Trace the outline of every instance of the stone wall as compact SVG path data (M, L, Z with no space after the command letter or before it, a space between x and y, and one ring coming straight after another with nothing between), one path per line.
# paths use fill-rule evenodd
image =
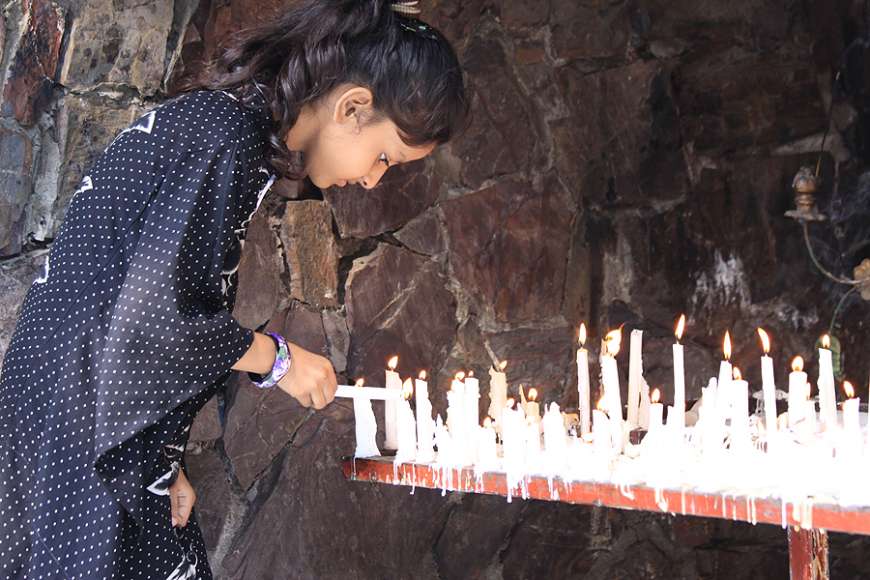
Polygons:
M813 341L827 329L845 288L824 279L808 260L797 223L782 216L792 205L790 181L800 165L815 164L833 97L832 122L821 158L822 207L835 221L813 229L813 241L827 267L845 275L870 252L870 180L860 181L870 159L865 109L869 94L856 62L832 93L832 78L843 48L864 31L860 1L800 2L793 0L430 0L423 16L454 40L470 77L474 118L466 135L424 161L393 169L376 190L314 190L279 182L250 225L235 316L252 329L277 329L304 347L328 355L343 379L381 384L386 358L397 353L404 376L425 368L437 378L433 391L435 411L444 412L447 378L461 368L486 376L486 343L508 363L509 381L538 387L545 400L576 406L573 358L578 324L585 319L596 338L616 325L645 329L645 364L651 385L668 385L673 324L680 312L688 313L687 359L691 400L714 371L722 332L732 329L737 363L756 384L760 375L755 327L761 324L772 334L778 369L797 353L814 362ZM259 393L239 376L224 395L211 400L195 422L188 459L213 568L222 578L686 578L773 579L787 576L785 532L775 527L482 497L346 483L337 465L353 448L352 407L340 401L311 418L283 391ZM19 0L7 3L0 28L4 79L0 126L0 350L8 345L23 295L35 278L82 172L118 131L155 103L231 31L267 18L287 2L276 0ZM863 385L868 373L868 304L853 296L844 301L833 330L844 346L844 375ZM869 573L864 539L832 533L833 577L850 578Z

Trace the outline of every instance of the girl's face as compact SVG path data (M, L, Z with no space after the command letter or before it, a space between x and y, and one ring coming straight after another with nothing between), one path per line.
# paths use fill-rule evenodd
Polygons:
M302 151L305 157L307 174L310 180L321 189L333 186L343 187L349 183L356 183L367 189L375 187L390 166L420 159L431 153L436 144L417 147L406 145L400 137L397 126L389 119L366 122L372 114L372 102L371 93L368 89L353 85L343 85L319 103L303 109L296 123L286 137L288 148Z

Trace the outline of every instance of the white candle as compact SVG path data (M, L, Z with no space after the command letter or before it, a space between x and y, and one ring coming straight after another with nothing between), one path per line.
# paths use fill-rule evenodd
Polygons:
M735 367L733 377L731 382L732 400L731 429L731 447L734 449L745 449L749 447L750 443L748 401L749 397L748 382L743 380L739 369Z
M616 330L608 333L603 343L602 352L600 359L604 392L604 402L608 415L608 419L611 423L611 429L617 452L621 452L623 448L623 440L622 436L623 426L623 419L618 369L615 357L619 351L621 339L621 330Z
M702 398L699 416L700 427L702 436L702 444L705 451L709 452L718 450L721 440L721 428L719 420L717 401L718 391L718 383L716 378L710 378L708 386L702 389Z
M819 400L821 420L825 424L826 428L832 428L836 426L836 402L832 358L832 353L830 349L830 338L827 334L822 337L822 345L819 349L819 375L817 383L819 391Z
M563 419L557 403L553 402L546 408L542 423L543 425L545 457L548 474L555 475L561 472L567 461L568 449L568 441Z
M498 469L498 460L496 436L496 432L490 417L485 417L483 425L478 428L477 460L475 464L479 471L493 471Z
M464 404L465 424L464 430L466 437L467 445L465 446L466 458L466 464L472 464L477 453L475 447L477 439L475 435L480 424L479 413L479 401L480 397L479 382L474 375L473 371L469 371L465 379L465 400Z
M398 406L396 399L390 399L385 402L385 441L384 446L388 449L398 449L398 435L397 430L398 418L397 412ZM397 372L395 372L398 362L398 356L394 356L388 362L388 368L386 371L386 381L385 385L387 389L401 391L402 387L402 381Z
M375 416L372 408L371 399L360 397L354 397L353 402L355 421L355 425L356 447L354 456L360 458L371 457L380 455L380 451L377 446L376 439L377 426ZM359 378L357 385L362 388L363 380Z
M602 409L604 403L600 401L599 408L592 410L593 426L593 444L594 453L600 457L610 457L612 450L611 431L609 419Z
M444 467L461 467L461 463L457 459L456 453L454 451L454 445L449 432L447 428L444 424L440 415L436 417L435 436L435 440L437 448L437 460L438 464Z
M447 394L448 403L446 424L452 440L458 447L465 439L465 432L466 414L464 409L465 405L465 397L464 372L459 372L455 376L451 383L451 387Z
M537 389L531 388L529 391L529 398L525 405L525 411L527 418L538 423L541 421L540 406L539 402L537 400L538 394Z
M636 329L631 331L630 338L629 369L627 411L627 418L630 428L634 428L640 426L639 415L641 400L641 386L643 379L642 372L642 330Z
M772 357L769 356L770 346L770 340L768 334L761 328L756 329L761 339L764 353L761 359L762 383L762 392L764 404L765 418L765 429L768 436L768 447L772 444L773 437L771 436L777 431L776 396L776 389Z
M809 386L807 380L807 373L803 371L804 362L802 357L796 356L792 362L792 371L789 375L788 408L788 419L789 427L793 427L800 421L805 418L807 407L806 401L809 395Z
M434 433L435 425L432 416L432 407L428 393L428 384L426 380L426 371L421 371L417 379L415 379L415 390L417 437L418 441L417 461L421 463L431 463L435 459L434 448Z
M848 436L855 441L860 433L859 408L860 404L860 399L855 396L854 388L849 381L845 381L843 386L847 399L842 403L843 415L843 427Z
M685 315L681 315L677 324L675 333L676 341L673 347L674 375L674 411L676 415L673 418L675 427L680 438L685 426L685 382L684 359L684 349L680 342L685 326ZM672 418L669 415L669 424Z
M397 401L398 411L398 423L397 427L398 447L394 462L397 463L413 462L416 457L417 448L416 425L413 412L410 406L409 400L413 392L413 388L411 379L407 379L403 385L403 397Z
M509 398L503 411L503 430L502 434L503 446L503 468L505 472L509 491L513 489L519 485L526 473L525 461L526 457L525 447L526 443L525 417L521 407L513 408L515 399Z
M649 408L649 432L654 432L661 429L663 425L663 405L660 401L660 390L657 388L652 391L650 398L651 402Z
M638 419L639 427L646 430L649 430L650 412L650 389L649 385L645 379L641 376L640 408L639 407Z
M491 367L489 371L490 379L490 389L489 393L490 401L488 412L493 421L496 432L501 433L501 416L507 400L507 383L505 369L508 361L501 361L497 368Z
M726 331L723 343L723 353L724 357L720 364L719 374L717 381L717 424L724 426L726 419L731 417L732 393L731 385L733 369L730 361L732 346L730 337L730 333Z
M580 430L581 436L590 433L590 413L591 409L590 402L590 388L589 369L588 352L585 348L586 334L586 329L585 324L581 324L579 334L580 347L577 352L578 392L579 398L578 407L580 418Z
M540 472L542 455L541 440L541 425L540 421L536 421L531 417L527 415L525 424L526 454L526 461L525 463L527 472Z

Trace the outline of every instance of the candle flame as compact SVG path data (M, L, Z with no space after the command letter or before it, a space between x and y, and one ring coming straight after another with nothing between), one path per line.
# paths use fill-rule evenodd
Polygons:
M686 323L686 319L685 314L682 314L679 319L676 327L675 334L677 341L681 339L684 332Z
M537 389L533 388L529 389L528 398L531 401L535 401L538 395L538 393Z
M800 356L796 356L792 362L791 367L794 372L802 372L804 365L804 359Z
M732 352L732 345L729 331L726 331L723 344L723 349L724 357L726 361L730 361L731 356Z
M362 378L358 378L355 383L355 386L360 387L362 387L364 384L364 379Z
M650 397L651 403L659 403L660 399L660 390L656 387L652 392Z
M512 396L506 400L506 402L505 406L510 409L514 409L513 408L515 404L515 400Z
M604 340L605 352L614 358L618 353L620 349L622 332L621 334L621 328L619 329L613 330L607 333Z
M579 342L582 348L585 345L587 338L587 331L585 323L581 323L579 330Z
M410 377L403 382L402 391L402 395L405 400L409 399L413 393L413 384Z
M767 354L770 352L770 340L768 334L763 329L759 327L757 331L761 339L764 353Z
M419 373L418 378L421 380L425 381L427 377L427 373L425 370L421 370Z
M503 372L505 369L507 365L508 361L506 359L499 364L499 370Z
M735 381L740 380L742 380L742 374L739 368L735 366L733 369L733 373L732 374L733 378Z
M492 425L492 421L491 417L487 416L484 420L483 423L483 427L486 428L490 428Z
M852 399L855 395L855 391L853 385L848 381L844 381L843 388L847 398Z
M602 411L604 411L605 407L604 406L604 399L603 394L598 400L597 404L596 405L597 410Z
M474 377L474 372L473 370L469 370L467 377Z
M398 356L396 355L389 359L389 360L387 364L388 368L392 371L395 371L396 368L398 363Z
M462 381L465 377L465 373L462 371L460 371L456 373L454 378L458 381Z
M822 336L821 341L822 347L826 349L830 349L831 343L830 335L826 334Z

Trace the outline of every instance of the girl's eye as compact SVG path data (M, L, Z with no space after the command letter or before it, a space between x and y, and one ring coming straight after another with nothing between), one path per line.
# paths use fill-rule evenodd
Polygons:
M382 162L387 166L389 167L390 163L389 164L389 160L384 153L382 153L378 160Z

